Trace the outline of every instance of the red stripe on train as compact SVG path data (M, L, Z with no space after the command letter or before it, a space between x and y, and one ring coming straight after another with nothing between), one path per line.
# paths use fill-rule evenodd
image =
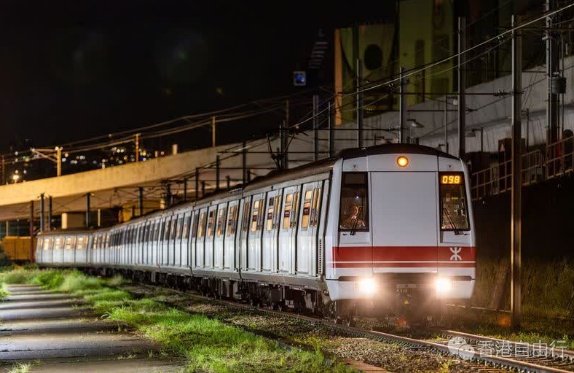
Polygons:
M333 268L372 267L474 267L476 259L476 248L468 246L443 246L439 247L435 246L356 246L352 247L333 247Z

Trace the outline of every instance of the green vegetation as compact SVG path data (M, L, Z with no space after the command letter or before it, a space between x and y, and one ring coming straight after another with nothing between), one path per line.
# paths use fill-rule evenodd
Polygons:
M110 284L118 285L122 280L118 277L109 280L88 277L77 271L35 270L17 270L0 273L0 283L26 283L37 284L49 289L69 292L80 295L93 304L94 309L109 319L125 323L163 346L163 353L171 357L180 357L187 362L186 370L193 372L356 372L353 369L329 359L318 349L314 351L304 351L297 348L284 349L278 343L202 315L186 313L166 306L152 298L134 299L126 292L111 288Z

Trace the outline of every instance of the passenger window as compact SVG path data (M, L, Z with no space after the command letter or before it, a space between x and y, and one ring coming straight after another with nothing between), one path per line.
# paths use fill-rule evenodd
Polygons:
M48 238L44 240L44 243L43 250L50 250L52 245L52 238Z
M214 233L215 223L215 210L211 210L208 214L207 234L207 237L212 237Z
M313 191L308 189L305 193L305 197L303 205L303 214L301 224L302 229L307 229L309 225L310 215L311 203Z
M368 177L366 172L347 172L343 174L341 192L339 225L341 230L360 230L365 231L369 229L368 193Z
M191 219L191 215L190 215L185 218L184 219L182 235L183 240L184 239L188 238L189 232L190 223Z
M225 230L225 220L227 209L225 208L220 208L218 212L217 231L217 236L219 237L223 235Z
M299 203L299 198L300 192L296 192L294 193L292 213L290 219L290 227L292 228L297 226L298 219Z
M238 205L231 205L229 209L229 214L227 224L227 236L229 236L235 234L238 210Z
M273 229L278 229L280 225L280 212L281 200L281 196L279 195L274 197L274 205L275 207L273 215Z
M250 209L251 203L247 201L244 204L243 214L242 219L242 230L243 232L247 232L249 228L249 223Z
M275 200L272 196L268 200L268 208L266 220L266 230L269 231L273 228L274 205Z
M314 191L313 196L313 200L311 208L310 223L311 226L317 226L318 224L320 208L321 194L321 188L316 188Z
M258 200L254 202L253 208L253 212L251 222L251 232L252 232L256 231L259 227L260 216L262 207L262 200Z
M76 248L77 250L81 250L85 249L87 240L87 237L78 237Z
M75 243L75 237L67 237L66 239L65 246L65 250L71 250L73 247Z
M199 222L199 214L197 211L194 215L193 219L192 232L192 238L196 238L197 237Z
M206 221L207 221L207 214L204 210L203 212L201 212L199 220L198 233L198 238L200 238L204 237Z
M287 229L290 228L290 215L292 206L293 194L287 194L285 198L285 203L283 217L283 229Z

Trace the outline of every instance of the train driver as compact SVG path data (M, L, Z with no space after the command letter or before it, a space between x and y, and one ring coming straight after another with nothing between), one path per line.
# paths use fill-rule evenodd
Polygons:
M349 215L341 222L340 227L342 229L364 229L366 225L364 221L360 218L359 214L360 210L357 205L352 205L350 209Z

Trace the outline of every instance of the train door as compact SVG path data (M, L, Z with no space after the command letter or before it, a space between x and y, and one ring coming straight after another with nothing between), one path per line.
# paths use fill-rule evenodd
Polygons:
M279 235L278 262L278 271L281 273L294 273L295 267L294 257L295 258L297 226L298 211L300 190L300 186L292 186L284 189L283 195L284 195Z
M316 265L317 261L316 253L317 251L317 229L319 220L320 204L322 193L322 181L308 183L303 186L301 215L299 226L299 231L297 236L296 267L297 274L303 274L312 276L316 275L317 269Z
M275 190L269 192L267 195L267 201L266 212L264 218L265 220L262 235L262 271L269 272L277 272L277 259L278 255L277 251L278 247L278 235L281 205L281 190Z
M248 256L248 251L249 231L250 223L251 203L252 197L247 197L242 200L241 207L241 225L238 242L238 266L240 271L244 271L247 270Z
M226 270L236 270L235 249L235 237L238 223L239 209L239 200L230 201L228 209L227 226L225 234L224 244L223 259L223 268Z
M225 233L227 214L227 203L221 203L217 211L217 215L213 248L213 266L218 269L223 268L224 245L225 237Z
M252 271L261 271L261 248L262 250L261 242L264 217L265 197L265 193L261 193L253 196L253 198L249 228L249 236L247 252L247 270Z
M372 226L377 228L372 230L373 250L373 266L375 272L387 271L391 268L397 269L415 266L423 270L437 271L438 237L437 228L438 224L437 177L435 172L372 172L370 189Z

